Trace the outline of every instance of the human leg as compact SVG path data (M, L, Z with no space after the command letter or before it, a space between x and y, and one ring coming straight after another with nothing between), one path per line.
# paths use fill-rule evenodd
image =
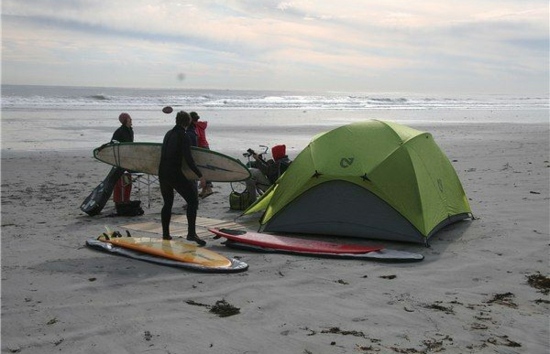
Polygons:
M198 197L197 190L195 187L196 183L194 181L192 182L183 178L178 180L174 187L175 190L184 198L187 203L186 215L188 223L188 231L187 240L195 241L201 246L206 244L206 242L202 240L197 236L196 231L196 221L198 206Z
M163 236L163 239L171 239L169 228L170 223L171 219L172 208L174 199L174 190L172 185L163 180L160 180L160 187L161 193L164 203L163 207L161 211L161 220Z

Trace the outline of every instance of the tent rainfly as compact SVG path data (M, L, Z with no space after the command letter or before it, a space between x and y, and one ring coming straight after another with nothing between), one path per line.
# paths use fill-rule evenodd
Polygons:
M264 211L260 221L260 232L295 233L344 236L424 243L435 233L443 227L457 221L472 217L470 206L459 179L449 160L436 144L431 134L395 123L375 120L371 120L346 125L316 136L296 158L287 170L269 190L243 213L248 214Z

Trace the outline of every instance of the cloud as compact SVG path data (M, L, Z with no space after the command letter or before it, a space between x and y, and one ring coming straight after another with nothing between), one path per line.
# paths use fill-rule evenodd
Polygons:
M233 88L267 88L274 83L290 88L294 87L329 88L328 77L342 89L361 87L366 82L397 90L415 85L403 83L403 77L413 81L437 76L433 89L439 91L446 82L460 82L458 75L476 79L488 90L503 87L493 79L504 72L532 83L535 88L543 91L548 85L548 3L536 0L504 0L496 7L490 0L464 1L458 6L439 1L428 0L415 4L399 0L377 2L364 0L322 1L256 1L252 0L202 1L154 1L136 0L102 1L76 0L69 2L38 0L4 0L2 5L4 81L22 80L31 83L33 77L41 77L47 82L47 74L38 71L54 71L54 67L74 68L74 84L102 83L109 86L115 72L119 72L115 83L123 85L163 85L168 77L175 78L178 72L186 72L185 84L198 87ZM61 75L51 77L51 84L58 83ZM94 77L84 75L91 67ZM22 70L34 73L26 78ZM330 73L320 79L321 73Z

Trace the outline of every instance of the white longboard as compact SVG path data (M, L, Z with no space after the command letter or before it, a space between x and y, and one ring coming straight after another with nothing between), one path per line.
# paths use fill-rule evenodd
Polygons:
M136 142L132 143L110 143L94 149L93 153L95 158L105 163L131 171L144 173L154 175L158 175L162 145L159 143ZM233 182L247 180L250 176L250 171L239 160L211 150L192 147L192 155L195 163L207 181L220 182ZM190 170L184 159L182 170L185 176L191 180L198 179L195 173Z

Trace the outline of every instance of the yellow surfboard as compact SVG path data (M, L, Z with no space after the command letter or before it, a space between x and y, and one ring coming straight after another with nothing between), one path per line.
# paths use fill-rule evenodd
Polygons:
M196 270L218 272L233 272L246 270L249 266L245 263L235 259L231 259L211 250L178 240L164 240L159 238L147 237L108 237L104 234L96 239L90 239L86 241L87 245L93 248L133 258L161 264Z

